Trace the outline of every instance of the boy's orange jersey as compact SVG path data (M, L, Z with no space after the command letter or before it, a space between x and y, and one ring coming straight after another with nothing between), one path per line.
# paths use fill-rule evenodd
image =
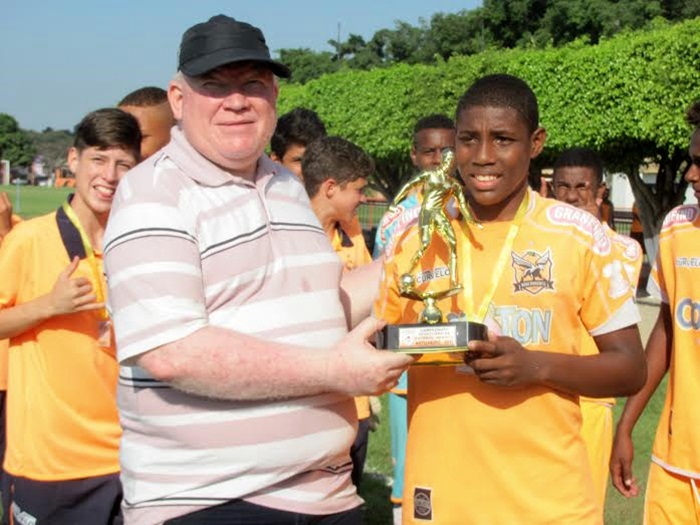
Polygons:
M686 205L675 208L665 218L659 238L658 255L649 280L649 292L658 296L669 306L673 321L673 343L669 379L665 402L657 430L652 459L667 470L688 477L700 479L700 415L696 403L700 390L700 252L700 210L697 205Z
M36 480L51 481L82 478L119 472L118 456L120 431L115 395L118 370L109 324L102 320L98 310L80 313L56 316L11 339L9 349L7 411L8 427L5 469L12 474ZM0 280L0 309L29 302L51 291L59 275L68 265L72 255L79 255L82 245L78 231L60 210L55 213L20 223L4 238L0 255L0 274L14 277ZM72 277L86 277L96 289L96 275L103 276L101 254L96 254L98 267L96 273L84 257Z
M522 523L598 523L600 518L584 444L579 432L581 420L578 397L538 386L510 390L481 383L466 365L446 367L426 366L412 367L409 372L409 427L404 498L404 523ZM601 335L638 322L638 315L627 279L617 272L610 239L593 215L529 192L529 206L511 249L503 251L504 242L511 227L512 221L485 223L481 229L473 227L472 268L463 267L464 256L459 259L459 283L471 279L476 309L494 280L497 284L485 321L490 328L515 339L527 349L579 355L584 334ZM415 228L405 234L391 259L385 265L384 285L375 305L375 315L392 323L416 322L423 305L399 297L396 283L421 242ZM415 271L416 281L421 288L439 290L449 288L448 247L436 237ZM463 293L440 301L442 312L464 313L467 303ZM460 222L453 221L460 256L469 242ZM502 275L492 274L501 256L507 258Z

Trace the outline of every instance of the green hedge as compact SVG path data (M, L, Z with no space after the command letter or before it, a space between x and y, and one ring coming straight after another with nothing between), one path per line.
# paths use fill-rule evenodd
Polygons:
M325 76L302 85L286 84L282 86L279 104L281 114L299 105L316 110L327 125L330 133L341 135L359 144L385 166L406 161L413 125L417 119L430 113L442 112L452 116L459 97L475 79L487 73L504 72L522 77L534 88L540 104L541 121L548 131L547 149L550 155L570 146L589 146L601 151L608 162L626 165L662 150L687 149L688 129L684 121L684 111L693 100L700 98L700 18L683 23L641 32L622 33L593 47L577 42L564 47L541 50L493 50L467 57L456 57L435 66L401 64L391 68L366 71L343 71Z

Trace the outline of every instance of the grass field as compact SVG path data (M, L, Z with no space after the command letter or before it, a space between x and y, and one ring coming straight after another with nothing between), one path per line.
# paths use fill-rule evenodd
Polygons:
M13 206L13 212L25 219L44 214L56 209L65 200L66 196L74 190L65 188L55 188L31 186L6 186L0 185L0 190L7 193Z
M392 475L387 400L383 395L382 422L376 431L371 433L365 473L360 492L366 502L366 511L365 516L367 525L386 525L392 523L391 505L389 501L390 489L387 484ZM663 402L666 383L658 390L635 428L634 439L636 448L634 471L643 491L646 485L650 453L656 426ZM60 188L52 188L20 186L18 208L14 186L0 186L0 190L8 193L16 211L22 218L28 218L46 213L57 208L72 190ZM637 525L642 524L643 496L628 501L621 496L610 486L607 495L605 514L605 524L610 525ZM641 329L645 342L656 314L652 306L641 305L639 309L644 309ZM625 401L619 400L614 412L617 419ZM370 221L369 213L374 213L374 209L367 209L364 219Z

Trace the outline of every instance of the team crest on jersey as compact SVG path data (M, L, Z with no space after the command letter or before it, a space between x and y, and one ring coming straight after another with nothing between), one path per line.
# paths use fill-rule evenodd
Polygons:
M512 261L512 266L514 270L514 292L527 292L534 295L544 290L554 290L552 276L552 270L553 264L550 251L548 248L543 254L537 252L533 250L528 250L520 255L511 251Z
M416 520L429 521L433 521L432 498L431 499L432 489L419 487L414 487L414 514L413 518Z

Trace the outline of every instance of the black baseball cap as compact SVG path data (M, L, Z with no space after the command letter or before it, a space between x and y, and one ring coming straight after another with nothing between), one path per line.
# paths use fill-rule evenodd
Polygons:
M290 77L291 71L287 66L279 62L272 60L262 32L259 28L224 15L217 15L204 22L190 27L183 35L180 47L178 69L189 76L200 76L218 67L231 63L247 61L261 62L267 64L276 76L284 78Z

